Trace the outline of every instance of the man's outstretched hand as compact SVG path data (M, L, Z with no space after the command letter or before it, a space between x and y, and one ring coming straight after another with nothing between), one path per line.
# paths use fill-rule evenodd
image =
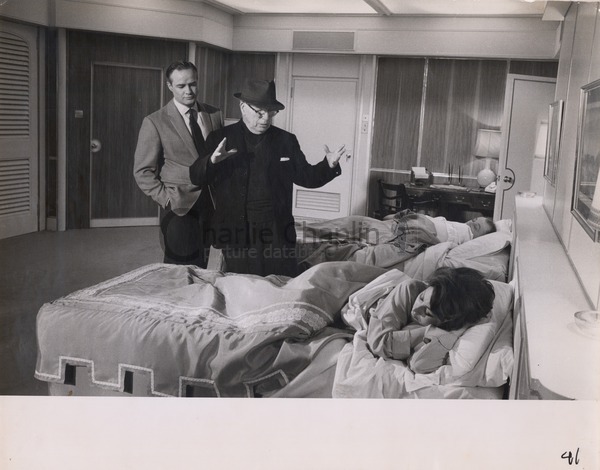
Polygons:
M335 152L330 151L329 147L326 145L324 145L324 149L329 166L332 168L339 164L339 161L346 150L345 145L341 145ZM349 155L346 156L349 158Z
M211 159L211 163L216 164L224 160L237 153L237 149L226 150L226 142L227 138L224 138L219 144L212 154L210 158Z

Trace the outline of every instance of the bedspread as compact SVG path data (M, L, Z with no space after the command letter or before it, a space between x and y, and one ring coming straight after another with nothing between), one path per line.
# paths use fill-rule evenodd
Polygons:
M208 396L261 396L285 386L309 364L312 356L331 339L347 333L330 326L351 294L383 273L381 268L353 263L324 263L310 269L293 279L275 276L262 277L209 271L191 266L152 264L86 289L81 290L44 305L37 316L38 356L35 377L44 381L64 382L65 364L89 366L93 385L122 391L125 371L142 371L150 374L151 394L162 396L183 396L186 386L200 387ZM303 341L308 345L303 355L294 354L292 344Z

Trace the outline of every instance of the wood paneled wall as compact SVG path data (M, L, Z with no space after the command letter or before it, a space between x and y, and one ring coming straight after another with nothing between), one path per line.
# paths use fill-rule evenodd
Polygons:
M426 59L407 59L381 58L378 62L377 90L375 104L374 128L371 166L375 168L384 168L395 169L404 167L408 156L418 154L420 122L420 112L422 100L423 81Z
M226 97L227 71L227 60L228 54L223 51L206 47L197 47L196 52L195 63L198 69L199 81L199 86L198 97L199 101L213 105L221 109L225 109Z
M276 54L259 53L231 53L204 47L198 47L196 53L196 61L199 71L199 79L204 93L200 98L204 101L222 109L226 118L237 119L241 118L238 101L232 94L241 91L243 82L246 77L267 80L274 80Z
M67 35L68 64L67 107L67 229L89 228L90 188L90 147L91 131L90 127L91 79L91 63L98 61L144 66L165 68L174 61L187 59L187 42L168 40L159 40L128 36L76 31L69 31ZM172 96L165 86L165 91L163 99L165 104ZM83 118L75 118L75 110L83 110ZM130 135L129 139L137 139L137 135Z
M374 133L371 166L374 171L378 169L409 172L412 166L425 166L432 172L446 173L450 164L457 171L459 165L464 176L475 176L481 168L481 164L472 157L478 128L501 128L505 86L508 73L537 74L544 76L556 76L557 63L496 60L385 58L378 59Z
M463 174L473 176L481 169L472 156L477 128L499 128L501 124L504 90L508 68L508 61L479 60L382 58L378 61L375 120L371 167L377 169L410 171L411 166L425 166L432 172L445 173L452 164L456 173L460 165Z
M423 138L419 162L419 166L425 166L432 172L446 173L450 164L456 174L460 166L462 174L474 177L481 168L473 156L476 135L479 128L500 128L507 68L506 62L475 60L430 60L428 69L426 87L426 98L424 107Z
M509 73L514 74L530 75L556 78L558 71L558 62L538 61L528 61L510 60Z
M409 180L410 170L412 166L423 166L434 173L447 174L451 165L455 176L460 168L462 175L468 178L464 183L476 185L475 177L486 162L475 158L473 154L478 129L500 129L502 123L505 87L508 73L555 77L559 68L556 62L489 60L380 57L378 61L377 72L374 127L369 184L369 212L375 208L373 196L377 192L371 187L380 178L393 182L405 182Z
M45 32L45 55L46 53L45 72L46 102L45 120L46 126L46 157L47 155L45 180L46 182L46 217L57 217L58 208L57 203L58 194L57 181L58 131L57 123L58 119L57 95L58 91L57 82L57 57L58 37L56 29L47 29Z

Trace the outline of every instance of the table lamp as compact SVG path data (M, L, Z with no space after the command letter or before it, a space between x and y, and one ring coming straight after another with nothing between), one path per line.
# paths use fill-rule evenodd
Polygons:
M481 187L485 187L496 180L496 175L491 168L491 159L499 159L501 138L501 132L497 130L487 129L478 129L475 150L475 156L478 158L485 158L485 167L478 173L477 178L478 183Z

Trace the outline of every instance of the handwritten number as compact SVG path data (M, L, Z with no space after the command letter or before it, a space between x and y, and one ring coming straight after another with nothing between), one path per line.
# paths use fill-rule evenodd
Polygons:
M574 457L572 451L565 451L561 456L562 459L566 459L568 460L568 464L571 465L574 463L577 465L579 464L579 448L577 448L575 455Z

